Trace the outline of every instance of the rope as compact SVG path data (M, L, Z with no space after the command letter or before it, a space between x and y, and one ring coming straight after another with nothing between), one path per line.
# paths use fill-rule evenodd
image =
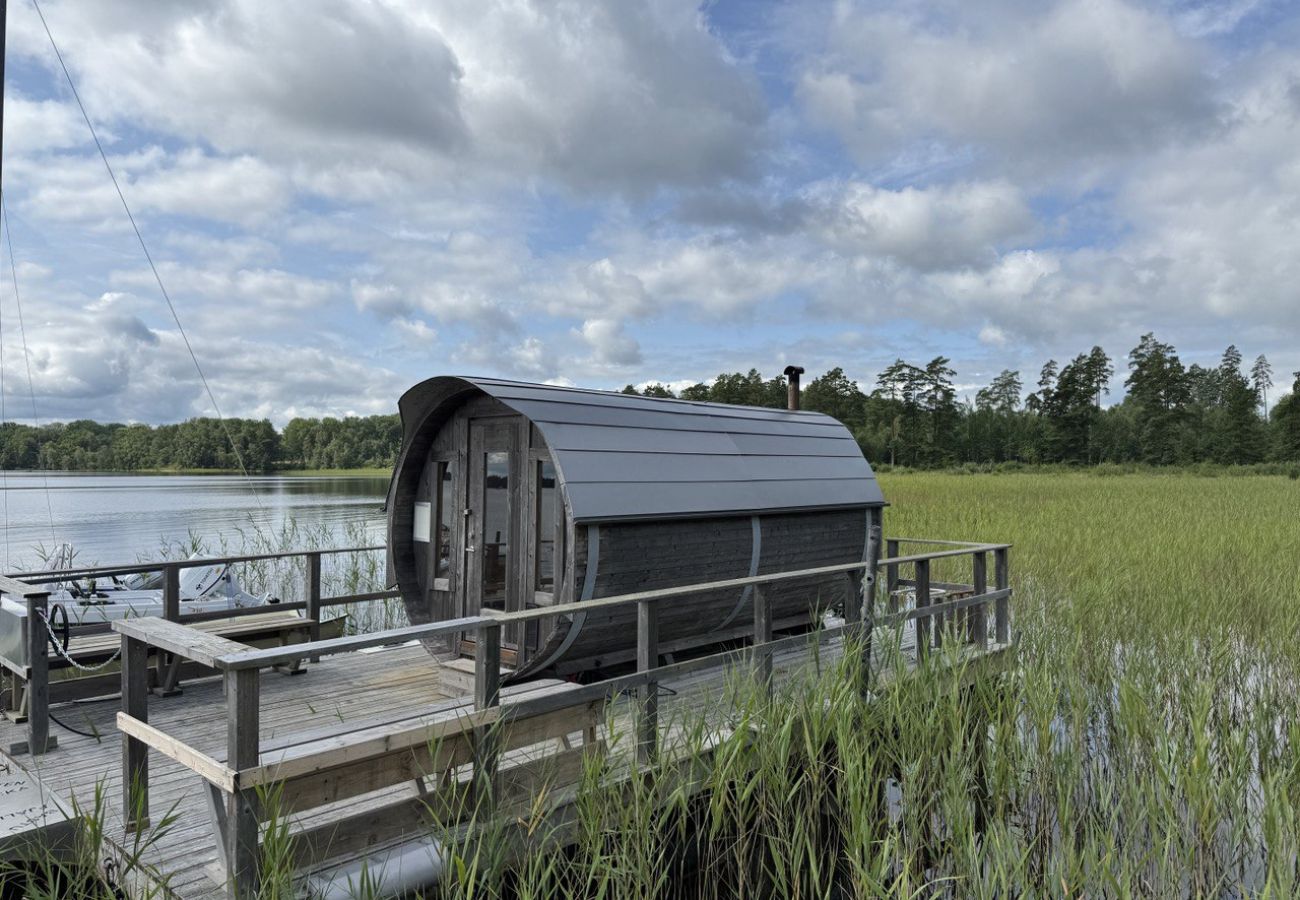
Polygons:
M47 471L41 456L40 431L41 423L38 415L31 364L29 347L27 342L18 281L16 271L16 260L13 247L11 222L7 214L7 203L1 186L0 188L0 222L6 235L9 263L20 335L22 344L32 412L32 420L36 430L37 467L41 473L49 521L52 545L58 544ZM6 540L8 518L6 506Z
M247 486L259 509L264 509L259 496L253 486L242 455L237 446L190 342L171 298L166 288L96 131L92 123L41 8L39 0L32 0L70 90L87 126L158 286L180 334L185 346L239 465Z

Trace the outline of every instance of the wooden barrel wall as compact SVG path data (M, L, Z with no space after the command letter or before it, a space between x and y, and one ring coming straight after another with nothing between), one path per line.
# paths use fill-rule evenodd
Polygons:
M574 594L581 600L711 581L859 561L864 557L869 512L863 508L811 512L576 526ZM550 669L562 674L626 662L635 657L636 609L630 606L578 615L555 622L534 659L519 675ZM659 616L660 644L665 652L705 646L752 632L752 591L746 588L706 592L663 604ZM825 609L844 601L848 581L843 575L778 582L767 588L773 602L773 617L776 628L805 626L817 620Z

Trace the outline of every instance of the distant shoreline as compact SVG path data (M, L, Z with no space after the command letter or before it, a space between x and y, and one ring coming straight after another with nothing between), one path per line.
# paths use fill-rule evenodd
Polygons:
M161 468L126 470L122 469L53 469L18 468L5 470L11 474L44 472L48 474L75 475L120 475L124 476L231 475L239 476L244 474L240 469L220 468ZM392 470L387 467L358 467L331 469L324 468L308 469L302 468L250 471L248 476L335 477L390 477Z

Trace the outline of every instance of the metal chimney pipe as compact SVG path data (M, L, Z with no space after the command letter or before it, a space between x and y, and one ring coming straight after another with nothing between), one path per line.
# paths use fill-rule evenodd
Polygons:
M785 368L784 373L788 380L787 408L791 411L798 411L800 407L800 377L805 371L803 367L790 365Z

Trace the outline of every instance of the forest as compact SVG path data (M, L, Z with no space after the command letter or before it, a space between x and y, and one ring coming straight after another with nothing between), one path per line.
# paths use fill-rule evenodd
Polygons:
M400 420L396 414L365 417L294 419L279 433L268 420L198 418L177 424L153 426L142 424L102 424L87 420L33 426L11 423L0 424L0 468L81 471L237 470L265 472L281 469L391 468L401 442Z
M869 393L837 367L805 384L801 406L834 416L848 426L872 463L922 468L1007 463L1095 465L1105 463L1142 463L1161 466L1202 464L1245 465L1273 461L1300 461L1300 373L1296 373L1289 392L1269 408L1269 391L1274 388L1272 366L1260 355L1247 370L1236 346L1228 347L1217 366L1184 365L1173 346L1147 333L1128 354L1124 396L1107 405L1106 400L1115 371L1114 361L1098 346L1062 364L1052 359L1044 364L1029 394L1020 371L1005 370L966 401L958 400L955 371L943 355L921 364L898 359L879 373ZM756 369L745 373L722 374L711 383L698 383L674 394L661 384L624 388L625 393L783 408L787 403L784 377L764 378Z
M832 415L847 425L872 463L919 468L941 468L964 464L1065 464L1142 463L1161 466L1204 464L1245 465L1269 462L1300 462L1300 372L1277 403L1268 403L1274 386L1272 367L1262 355L1248 367L1236 347L1228 347L1217 366L1184 365L1174 347L1147 333L1127 355L1123 397L1106 397L1116 371L1114 361L1098 346L1064 363L1045 362L1035 384L1027 386L1020 372L1006 369L969 399L960 400L951 362L942 355L922 364L898 359L879 373L869 391L837 367L805 384L802 407ZM398 415L365 417L293 419L280 432L267 420L197 418L174 425L102 424L87 420L32 426L14 423L0 424L0 468L90 471L221 470L249 470L391 468L402 440ZM662 384L624 387L624 393L780 408L786 405L786 379L752 370L725 374L674 393Z

